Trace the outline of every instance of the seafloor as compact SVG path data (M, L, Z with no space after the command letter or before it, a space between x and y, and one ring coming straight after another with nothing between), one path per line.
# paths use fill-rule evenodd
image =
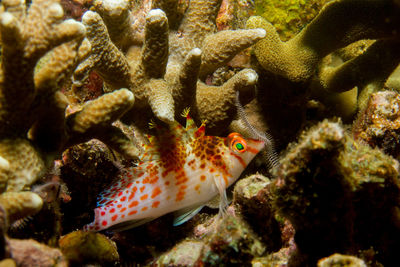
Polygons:
M400 266L400 81L400 0L41 0L0 0L0 266L331 266ZM190 220L178 226L173 226L174 214L170 213L128 230L83 231L84 226L92 222L99 194L125 174L133 175L132 182L138 181L141 161L149 160L168 173L176 174L177 201L187 202L192 193L187 186L201 178L229 174L233 167L230 158L220 153L224 143L200 143L194 148L180 129L173 135L171 126L175 120L184 125L187 108L197 126L204 125L206 136L226 137L232 132L265 142L265 146L226 191L229 204L224 208L218 195L206 203L203 209ZM145 185L154 188L164 176L148 164L149 168L143 172L156 180ZM169 140L148 144L147 134L156 135L150 140L162 140L160 136L174 136ZM115 218L125 218L125 206L116 211ZM159 161L151 157L153 152L161 153ZM180 151L175 144L185 139ZM152 203L154 209L166 198ZM120 188L111 197L117 200ZM192 139L201 138L198 131Z

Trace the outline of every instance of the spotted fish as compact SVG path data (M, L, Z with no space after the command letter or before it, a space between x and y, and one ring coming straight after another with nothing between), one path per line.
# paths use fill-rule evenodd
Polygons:
M119 176L117 182L101 193L98 199L98 207L94 209L95 216L94 221L84 227L85 230L96 231L107 229L123 230L137 226L171 212L176 212L175 226L181 224L193 217L205 204L219 193L223 201L220 206L224 206L226 201L225 189L237 179L249 163L264 146L264 142L252 139L246 139L237 133L232 133L227 137L206 136L204 122L198 129L186 111L186 128L177 122L170 123L168 130L160 126L156 126L157 135L149 137L149 144L143 145L144 153L138 166L125 169Z

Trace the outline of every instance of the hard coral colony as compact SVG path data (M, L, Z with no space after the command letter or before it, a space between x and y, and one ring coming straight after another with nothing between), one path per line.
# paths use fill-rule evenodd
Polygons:
M141 158L142 162L136 167L126 170L118 177L118 181L102 193L99 199L99 207L95 209L95 221L84 228L90 230L102 230L117 225L113 228L125 229L137 226L173 211L179 211L174 224L178 225L190 219L210 200L219 193L225 206L226 202L225 188L235 182L247 165L264 146L264 142L252 139L245 140L239 133L232 133L226 138L205 135L205 125L197 127L187 113L186 129L177 122L171 123L167 129L156 125L157 135L150 137L150 144L144 146L145 152Z

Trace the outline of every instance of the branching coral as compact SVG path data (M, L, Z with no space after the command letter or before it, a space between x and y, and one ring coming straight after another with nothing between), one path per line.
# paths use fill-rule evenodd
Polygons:
M359 95L363 95L361 91L371 85L375 88L382 88L385 81L400 61L399 45L400 13L400 7L398 1L386 0L363 1L359 0L336 0L330 2L323 7L318 16L295 36L286 42L281 41L275 27L263 18L255 16L250 18L247 23L248 28L262 28L266 30L266 37L254 46L254 52L265 78L262 82L264 89L259 91L259 101L272 128L286 129L281 122L289 119L302 122L307 100L310 95L317 98L330 108L336 114L350 120L356 109L357 100L352 101L347 97L337 97L337 93L348 91L357 86ZM349 58L339 57L332 53L362 39L373 39L377 40L362 53ZM296 132L300 125L289 130L287 136ZM285 111L281 115L275 111L283 107ZM275 104L270 102L274 98Z
M220 87L205 84L207 76L234 57L239 52L264 37L265 32L261 29L216 32L215 20L221 0L206 1L192 0L182 19L177 15L178 1L154 1L153 8L147 15L143 40L133 40L120 42L126 34L133 33L126 21L131 20L128 1L113 2L108 0L100 0L93 3L97 12L87 12L83 18L93 50L89 58L80 65L75 72L75 80L79 83L85 78L90 70L95 69L103 78L107 85L113 90L123 87L129 88L134 94L137 101L135 105L123 118L125 122L132 122L144 129L153 113L158 119L169 123L187 107L191 105L194 118L199 121L208 120L207 126L211 133L224 131L235 114L235 92L240 90L242 103L247 103L254 96L257 74L249 69L244 69ZM118 21L125 21L116 28ZM118 12L122 16L112 16ZM132 44L126 49L127 42Z
M67 117L64 115L67 102L63 94L59 91L70 76L80 60L90 49L90 43L84 41L85 29L81 23L71 20L63 21L63 11L58 0L34 0L28 9L24 1L6 0L1 3L0 23L2 54L0 76L0 192L11 191L2 194L0 203L6 211L11 221L33 213L40 209L42 203L36 194L29 192L16 192L27 189L42 176L53 159L61 153L67 146L96 137L111 145L118 150L131 157L137 156L137 152L132 144L127 142L128 138L110 124L132 106L134 98L131 92L125 89L118 90L84 105L81 111ZM116 133L116 136L109 137L110 132ZM42 60L40 67L36 67L39 60ZM46 59L41 59L47 52Z

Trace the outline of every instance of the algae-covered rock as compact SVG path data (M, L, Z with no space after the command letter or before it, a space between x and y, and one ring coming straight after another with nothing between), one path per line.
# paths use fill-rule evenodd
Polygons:
M377 149L373 149L368 146L357 143L347 135L341 124L327 121L323 121L305 133L296 145L292 145L276 170L277 180L275 207L285 218L289 219L296 231L295 240L298 249L297 254L304 262L296 266L303 266L307 264L316 264L317 260L335 253L352 254L356 251L368 249L372 247L377 251L376 259L386 266L395 266L398 257L396 248L400 246L399 203L400 196L399 173L399 164L396 160Z
M400 160L400 149L398 141L400 137L400 112L399 108L400 102L400 96L397 92L389 91L376 92L370 96L365 108L360 113L357 119L353 125L352 131L355 139L366 143L373 147L377 147L381 149L386 153Z
M10 253L17 266L29 266L52 267L66 267L68 266L67 262L59 249L49 247L36 241L32 239L25 240L11 239L7 239L10 250Z
M68 234L62 237L59 241L60 248L64 255L70 262L75 263L98 263L107 264L115 263L119 261L119 257L115 243L103 235L99 233L91 232L85 232L79 230Z
M206 266L231 265L245 266L249 264L253 258L261 256L266 250L265 246L244 221L238 217L228 214L221 220L215 222L209 226L211 230L204 240L206 244L203 250L201 260L200 262Z
M195 240L185 240L180 243L167 252L161 255L157 261L152 265L159 266L191 266L195 265L200 258L203 248L205 244L201 241Z
M7 259L1 260L0 263L0 267L15 267L17 266L14 260L9 258Z
M234 204L237 204L239 212L256 233L259 235L266 246L267 251L276 251L280 249L282 245L281 234L278 222L275 218L275 213L272 207L272 202L273 196L270 191L272 185L270 180L266 177L260 174L254 174L237 182L234 189Z
M353 256L337 254L334 254L330 256L322 259L318 261L318 267L367 267L367 266L364 261L358 258Z

